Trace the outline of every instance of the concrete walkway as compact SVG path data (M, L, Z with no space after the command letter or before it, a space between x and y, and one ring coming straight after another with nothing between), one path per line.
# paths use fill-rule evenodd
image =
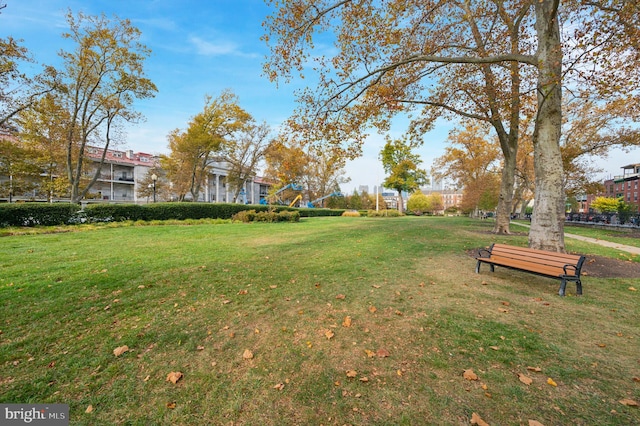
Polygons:
M637 255L640 255L640 247L635 247L607 241L573 234L565 233L565 237L579 240L615 249ZM529 225L517 222L511 222L512 225L517 225L525 227L530 227Z

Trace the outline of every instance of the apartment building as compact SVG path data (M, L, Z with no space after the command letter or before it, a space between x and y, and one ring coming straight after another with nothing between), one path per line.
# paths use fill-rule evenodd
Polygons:
M86 159L94 165L93 170L90 166L86 178L91 179L96 171L95 166L100 168L98 178L85 198L85 202L132 203L142 204L154 201L149 190L143 191L143 186L150 186L152 169L159 166L159 157L151 154L129 150L108 149L105 155L104 160L100 165L103 152L102 148L88 147ZM196 201L205 202L233 202L234 195L227 181L229 165L219 161L211 161L209 174ZM256 177L246 183L235 201L247 204L259 204L262 199L266 197L271 184L262 178ZM5 197L0 196L0 202L17 201L40 201L47 200L47 195L35 189L25 193L13 193L9 196ZM178 194L171 193L171 182L166 182L165 186L170 189L163 191L163 197L157 201L173 201L178 199ZM0 185L9 186L12 176L5 176L0 171ZM5 132L0 135L4 139L11 139L14 143L16 139L12 134Z
M640 202L639 198L640 186L640 163L635 163L621 167L622 171L622 175L616 176L612 179L608 179L603 182L604 188L604 192L600 194L589 194L579 200L581 212L588 213L592 202L598 197L602 196L612 198L619 198L628 204L635 205L638 213L640 213Z

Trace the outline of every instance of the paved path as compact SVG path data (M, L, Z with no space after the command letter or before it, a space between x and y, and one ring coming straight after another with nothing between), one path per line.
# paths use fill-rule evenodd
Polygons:
M637 255L640 255L640 247L635 247L607 241L578 235L565 233L565 237L576 239L583 241L601 245L602 246L613 248L622 251ZM525 227L530 227L529 225L517 222L511 222L512 225L517 225Z

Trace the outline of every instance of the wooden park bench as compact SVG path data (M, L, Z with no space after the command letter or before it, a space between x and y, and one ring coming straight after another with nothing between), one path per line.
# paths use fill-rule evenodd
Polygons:
M585 256L561 253L493 243L488 249L480 249L477 258L476 274L480 272L481 262L489 265L492 273L495 265L562 280L558 294L564 297L567 281L576 281L576 295L582 295L582 286L580 276L582 266L585 260Z

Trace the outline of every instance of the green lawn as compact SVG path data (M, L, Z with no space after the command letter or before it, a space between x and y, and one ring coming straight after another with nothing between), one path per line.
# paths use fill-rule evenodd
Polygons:
M464 218L405 217L401 218L314 218L295 223L220 224L100 227L87 227L75 232L0 237L0 403L69 403L72 424L205 425L365 424L370 425L468 425L474 412L490 425L526 425L530 419L548 425L640 425L640 409L625 404L640 400L640 286L640 279L583 279L584 297L577 297L570 283L567 298L557 297L558 281L501 269L474 274L475 261L466 252L496 241L526 245L526 235L492 236L492 223ZM619 252L568 239L567 250L617 257ZM171 371L184 374L176 384L166 380ZM112 352L125 344L130 349L118 357ZM464 378L464 370L473 370L478 380Z

